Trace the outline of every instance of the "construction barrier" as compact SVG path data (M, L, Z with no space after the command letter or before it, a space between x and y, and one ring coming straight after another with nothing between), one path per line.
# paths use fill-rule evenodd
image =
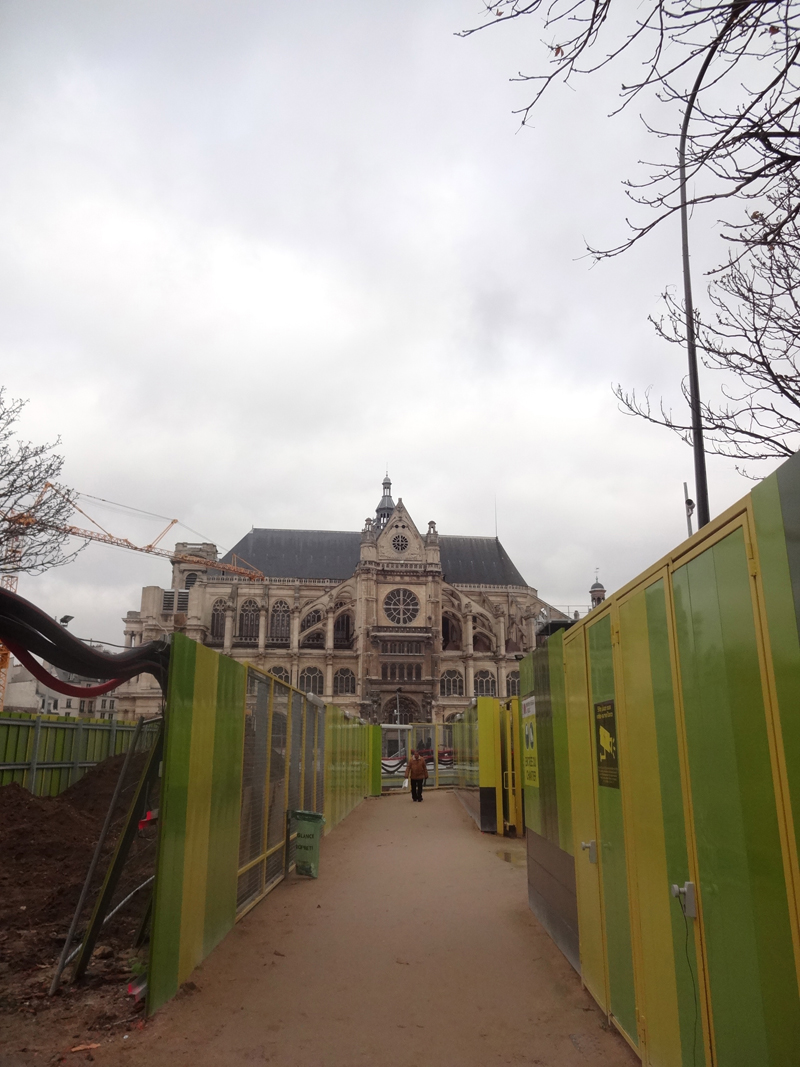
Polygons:
M371 773L370 762L372 746L371 728L359 718L332 705L328 705L325 710L326 720L326 732L324 744L325 770L325 792L324 807L316 809L323 811L326 819L325 834L329 832L351 812L371 791Z
M375 750L379 759L380 777L380 791L389 792L403 788L409 753L418 752L425 758L429 776L425 783L425 788L449 788L456 784L453 743L453 726L449 723L413 723L399 725L385 724L375 727L380 738L380 748Z
M797 838L800 814L800 454L758 485L749 495L526 660L521 673L524 782L531 906L580 973L585 986L646 1064L662 1067L693 1065L783 1067L800 1062L800 879Z
M325 706L273 677L175 633L171 649L160 801L158 857L156 866L146 1007L150 1014L172 997L193 971L240 919L294 868L296 833L287 814L298 809L324 814L327 834L371 791L372 727L334 706Z
M521 748L518 698L511 698L503 702L491 697L479 697L474 704L455 717L451 725L453 741L455 787L457 795L480 829L484 832L514 835L523 833L523 806L522 783L518 765Z
M82 777L86 770L107 758L127 751L135 730L135 722L122 720L74 719L67 716L40 715L18 712L1 712L0 717L0 787L14 783L22 785L35 796L56 796ZM146 727L140 743L149 747L155 735L153 730Z

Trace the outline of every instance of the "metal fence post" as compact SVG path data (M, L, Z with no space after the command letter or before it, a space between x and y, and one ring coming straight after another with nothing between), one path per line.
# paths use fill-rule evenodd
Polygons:
M94 874L102 853L103 848L125 780L133 752L131 747L123 762L95 849L84 882L80 895L49 991L49 996L53 996L59 984L60 979L67 962L69 952ZM141 719L136 728L136 737L141 729Z
M78 780L79 770L81 744L83 733L84 724L80 719L75 729L73 742L72 763L72 768L70 774L70 786Z
M40 740L42 716L37 714L35 722L31 757L28 769L28 781L27 788L32 795L36 795L35 789Z

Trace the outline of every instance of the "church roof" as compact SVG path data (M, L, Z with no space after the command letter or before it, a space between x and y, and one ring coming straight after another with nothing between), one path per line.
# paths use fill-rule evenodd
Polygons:
M254 528L223 557L222 562L231 562L234 554L270 577L343 581L353 575L360 560L360 536L359 532L261 529Z
M497 538L440 535L439 540L442 569L446 580L452 584L480 584L518 586L527 587L526 582Z
M343 581L352 576L360 560L361 535L357 532L335 531L252 529L223 558L223 562L231 562L234 554L271 578ZM490 537L467 537L440 535L439 540L442 568L445 580L454 584L528 586L498 539Z

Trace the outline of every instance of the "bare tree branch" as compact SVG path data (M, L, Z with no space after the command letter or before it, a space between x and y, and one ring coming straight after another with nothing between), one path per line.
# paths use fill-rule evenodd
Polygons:
M58 529L69 523L73 510L74 491L57 483L65 460L53 451L60 441L38 445L16 439L16 425L25 402L21 400L7 400L4 389L0 386L0 574L25 573L36 574L71 561L80 550L64 552L69 535ZM47 482L55 484L61 493L44 490Z
M484 20L461 36L524 17L536 17L549 40L543 41L550 70L515 78L535 83L533 98L519 113L524 126L548 89L556 82L567 82L615 63L624 65L618 112L642 96L685 112L698 70L708 61L709 69L695 100L687 145L687 176L700 184L689 204L698 205L725 199L766 202L785 177L800 167L800 0L646 0L638 7L618 5L624 21L611 20L611 0L486 0ZM626 181L626 190L633 201L652 210L655 217L645 224L628 221L630 236L615 247L590 250L598 259L623 252L680 209L680 177L676 156L648 165L654 170L643 182ZM678 123L666 129L646 126L660 138L678 141ZM748 226L747 215L731 222L735 229ZM778 228L786 221L775 214L768 221ZM610 48L601 47L608 37Z
M707 369L722 372L718 401L700 404L707 451L744 461L784 458L800 449L800 204L800 179L791 176L770 196L770 212L753 212L749 225L736 237L740 247L730 258L726 269L709 287L709 298L714 311L714 323L705 325L696 317L698 350ZM640 397L618 385L613 390L624 411L670 429L691 445L691 427L666 408L662 400L654 409L648 391ZM665 293L666 316L653 321L659 336L671 343L685 346L685 313L682 303ZM688 388L684 379L682 390L688 402Z

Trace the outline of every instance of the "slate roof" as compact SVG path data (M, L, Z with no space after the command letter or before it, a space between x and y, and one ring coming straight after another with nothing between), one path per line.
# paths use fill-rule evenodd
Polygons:
M230 563L234 554L270 577L343 581L352 576L360 560L360 532L252 529L222 559ZM467 537L439 535L442 568L445 580L450 583L519 586L524 588L527 584L498 540L491 537Z
M446 580L452 584L483 584L527 587L527 583L515 566L498 539L490 537L475 537L440 535L440 552L442 568Z
M223 558L222 562L231 562L234 554L270 577L343 581L352 576L360 560L360 532L253 529Z

